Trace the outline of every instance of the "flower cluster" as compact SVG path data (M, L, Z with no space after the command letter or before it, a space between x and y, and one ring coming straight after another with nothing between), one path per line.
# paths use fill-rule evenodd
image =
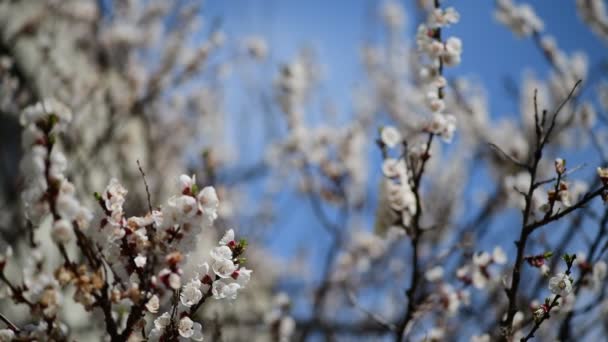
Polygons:
M426 23L419 25L416 38L418 49L426 55L429 61L428 65L422 67L421 72L421 76L428 83L428 88L426 96L428 107L433 114L433 118L427 125L425 129L429 132L440 136L447 142L451 142L456 126L456 121L453 115L444 113L445 107L443 90L447 84L447 80L443 77L442 72L444 66L456 66L461 62L462 44L460 39L456 37L449 37L446 41L442 41L441 32L442 28L458 22L460 17L458 13L453 7L445 9L439 8L435 8L429 15Z
M210 254L212 259L211 266L206 262L199 266L194 277L182 286L177 288L181 305L177 306L170 312L165 312L154 320L154 327L149 334L149 340L154 341L165 340L170 337L179 335L179 339L191 339L199 342L203 339L201 323L194 322L191 318L207 298L234 300L237 296L237 292L245 287L250 280L252 271L242 266L245 259L241 257L246 247L246 241L236 242L234 238L234 230L229 230L220 241L219 246L211 250ZM159 308L158 297L154 296L145 304L149 312L157 313Z
M466 284L471 284L478 289L482 289L486 287L491 280L496 279L489 271L489 267L494 264L497 265L501 265L505 264L507 260L506 255L501 247L495 247L492 253L484 252L474 254L471 263L461 267L457 271L457 277Z
M606 7L606 2L602 0L576 0L576 4L579 15L583 20L594 32L608 42L608 10Z
M250 280L252 271L244 267L247 242L234 240L234 230L229 230L220 242L220 246L211 250L211 264L202 264L197 275L182 286L183 266L190 253L195 248L204 229L210 229L218 216L219 200L214 188L210 186L199 189L194 176L181 175L178 181L179 194L170 197L164 207L153 209L148 196L149 211L142 216L127 216L125 208L127 189L116 179L112 178L102 194L95 193L95 198L101 210L95 218L90 210L76 199L76 188L66 177L67 161L61 150L59 136L65 129L71 117L70 111L57 101L49 100L25 109L20 120L24 126L23 142L26 153L21 163L26 185L23 196L28 221L33 225L30 240L32 251L23 272L23 285L14 285L3 273L10 254L10 248L1 259L0 275L16 302L28 305L34 315L42 319L33 332L11 331L20 337L49 336L62 340L65 327L58 317L62 309L64 291L72 285L74 301L90 312L96 307L101 308L105 318L107 334L113 339L142 336L137 326L144 324L145 310L154 314L158 312L172 293L179 299L180 315L176 316L178 301L173 301L171 313L167 312L155 319L149 340L172 340L177 337L202 341L202 325L190 319L207 298L234 299ZM63 260L62 264L50 271L46 269L43 252L38 246L36 229L50 221L50 234ZM74 237L83 259L72 258L67 251ZM118 312L129 311L129 319L119 333ZM97 222L93 229L89 222Z
M393 211L399 213L401 219L401 223L404 227L408 227L411 222L411 218L416 214L417 208L416 197L412 189L410 181L411 176L411 172L407 167L405 159L402 158L396 159L388 157L384 159L382 166L382 172L385 178L382 183L381 195ZM382 128L380 133L381 137L380 143L387 147L397 147L397 144L402 140L399 131L390 125Z
M497 5L496 18L514 32L517 36L528 36L542 31L544 27L544 23L535 13L532 7L527 4L522 4L518 5L513 3L512 0L498 0Z
M449 316L453 316L458 313L459 309L463 306L469 306L471 299L469 290L465 289L457 289L450 284L441 284L438 292L439 296L439 302L442 308L446 311Z
M89 210L82 206L75 196L75 188L66 178L64 174L67 167L67 161L57 142L58 135L64 131L72 116L70 110L64 105L58 101L49 99L26 108L22 113L20 121L24 128L22 135L22 145L26 152L21 162L21 171L25 179L25 188L22 195L27 219L36 224L40 223L47 215L52 214L53 220L53 239L59 243L67 243L70 239L73 221L81 229L86 229L91 218L91 214Z
M74 185L64 176L67 166L67 161L58 144L58 136L64 131L71 119L71 112L66 106L55 100L46 100L24 109L20 122L24 127L22 138L23 146L26 152L21 162L21 170L25 179L25 188L22 194L22 198L26 213L26 218L35 226L41 225L50 216L50 236L65 256L66 254L65 246L77 235L85 233L92 218L92 214L76 197ZM62 295L60 288L64 283L61 279L50 274L38 271L43 264L41 251L34 249L32 253L34 257L28 260L29 267L24 268L24 291L12 294L18 302L24 302L33 307L37 307L45 318L50 321L56 316L62 304ZM92 278L87 276L85 281L79 283L74 297L77 301L82 300L83 291L87 286L92 291L91 282ZM36 242L32 239L31 245L36 248Z

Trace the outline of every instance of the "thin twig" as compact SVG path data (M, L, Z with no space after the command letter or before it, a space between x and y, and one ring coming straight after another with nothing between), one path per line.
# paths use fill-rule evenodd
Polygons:
M136 161L140 172L142 176L146 191L147 197L147 201L150 214L152 214L153 209L152 206L151 201L151 197L148 184L146 178L145 174L142 168L139 160Z
M517 166L520 167L524 169L528 169L528 165L516 159L500 148L500 147L493 143L488 143L489 146L494 150L510 161Z
M604 187L586 195L583 199L576 204L550 217L550 212L540 221L529 223L532 211L532 199L535 188L538 167L542 157L543 151L548 142L556 123L557 118L565 104L570 100L581 82L579 79L573 87L568 95L555 110L551 118L551 122L545 134L537 127L544 127L547 113L547 111L543 110L540 125L537 125L536 136L536 148L532 156L532 161L528 169L530 176L530 185L527 193L525 196L525 205L522 215L522 223L520 231L519 238L515 243L517 247L516 259L511 276L511 286L505 289L508 300L508 306L506 318L500 323L503 330L503 340L507 340L512 333L512 325L513 319L517 311L517 294L519 289L522 263L523 264L526 245L529 237L533 231L568 214L581 207L593 198L601 194L605 189ZM538 105L535 100L535 120L538 120Z
M588 165L585 163L582 164L577 166L573 168L568 170L562 174L562 178L565 176L570 175L581 169L585 168ZM553 177L542 181L538 181L535 185L535 187L537 187L554 182L557 178L558 177Z
M1 313L0 314L0 320L1 320L6 323L8 327L12 330L17 333L20 332L20 329L5 316Z
M385 328L390 331L395 331L396 328L394 324L390 323L385 319L379 315L370 311L364 307L358 302L355 293L350 289L345 289L350 303L357 309L366 315L366 316Z

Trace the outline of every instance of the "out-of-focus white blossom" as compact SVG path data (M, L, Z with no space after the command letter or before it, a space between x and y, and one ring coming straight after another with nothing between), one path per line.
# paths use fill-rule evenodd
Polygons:
M401 134L399 132L395 127L391 126L386 126L381 129L380 138L381 136L381 141L390 148L393 148L399 144L402 140Z
M386 26L394 30L397 30L402 28L405 22L405 13L403 8L399 2L392 0L386 2L381 8L380 14Z
M602 0L576 0L576 4L579 15L588 26L599 36L606 41L608 41L608 10L606 6L606 2Z
M257 36L250 36L245 39L244 45L248 53L254 58L261 60L266 58L268 54L268 46L266 41L263 37Z
M449 143L452 139L456 128L456 118L452 115L446 114L435 113L431 122L427 127L428 131L438 135L445 141Z
M460 19L460 15L453 7L449 7L445 9L439 8L434 9L429 15L428 21L431 27L435 28L448 26L452 24L458 23Z
M528 36L536 32L541 32L544 27L544 23L536 14L531 6L525 3L518 5L509 0L498 0L497 5L496 16L497 20L505 25L514 32L517 36Z
M425 276L426 280L432 282L438 281L442 279L444 272L444 268L440 266L436 266L426 271Z

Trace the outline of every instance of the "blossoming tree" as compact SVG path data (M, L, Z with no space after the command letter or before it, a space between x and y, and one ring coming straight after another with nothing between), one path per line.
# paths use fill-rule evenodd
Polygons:
M317 103L325 85L320 61L306 48L290 61L273 61L272 48L262 36L231 37L223 32L221 20L208 17L200 1L6 0L0 2L0 151L2 156L0 210L0 341L145 341L336 340L457 341L602 340L608 337L606 285L608 234L608 154L607 148L608 84L605 65L590 66L584 52L565 53L532 6L518 1L496 0L494 6L495 21L538 48L551 71L545 80L526 75L512 97L520 105L521 118L491 116L487 105L492 97L475 78L458 74L468 37L455 37L451 31L462 20L457 1L416 0L416 32L407 33L405 9L395 1L379 2L373 23L381 28L381 39L368 41L361 48L364 77L353 96L353 112L339 117ZM608 11L604 0L576 0L577 15L600 41L608 42ZM298 251L278 251L271 246L276 235L297 235L302 226L318 226L313 238L298 242ZM229 104L239 102L256 120L230 112ZM248 96L235 97L234 80Z

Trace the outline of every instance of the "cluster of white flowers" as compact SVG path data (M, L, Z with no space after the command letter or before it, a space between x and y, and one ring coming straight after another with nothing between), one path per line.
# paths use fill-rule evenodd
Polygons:
M202 341L204 338L202 331L202 324L192 321L188 315L180 318L176 327L179 334L179 341L186 341L191 340L198 341ZM169 312L165 312L154 320L154 327L150 332L148 336L148 341L156 342L157 341L161 341L163 336L170 327L174 318Z
M165 244L165 250L181 253L177 258L167 258L168 266L176 266L172 263L182 261L182 254L186 254L194 248L197 241L196 236L201 233L203 229L211 226L217 217L219 202L215 189L209 186L199 191L194 176L181 175L178 180L180 195L175 195L168 199L167 204L160 210L154 210L142 217L124 217L123 206L128 191L115 179L111 179L105 190L98 198L104 212L100 222L100 228L94 232L94 237L108 261L115 264L121 257L129 258L123 265L135 266L116 270L122 273L126 271L129 275L137 268L141 269L145 267L150 247L159 243ZM181 286L180 278L181 270L169 267L161 271L158 278L171 288L177 288ZM149 227L155 227L155 233L152 237L149 232ZM119 253L125 246L130 248L128 253ZM156 240L153 244L150 239Z
M576 3L578 12L580 16L585 22L595 33L606 41L608 41L608 10L606 6L606 2L603 0L577 0Z
M444 141L451 142L456 126L456 120L453 115L445 113L445 102L443 97L443 91L447 83L446 79L442 76L442 70L444 66L455 66L460 64L462 51L462 41L456 37L450 37L444 42L441 37L441 29L450 25L458 22L460 17L458 13L454 8L451 7L446 9L436 8L430 13L426 23L419 25L416 38L418 49L428 57L429 61L428 65L422 67L420 74L421 78L426 81L428 89L426 95L427 106L433 114L432 120L426 125L426 130L442 137Z
M493 253L483 252L474 254L472 258L472 263L463 266L457 270L457 277L466 284L471 284L478 289L482 289L486 287L488 283L494 280L499 280L495 278L493 279L491 274L489 271L489 267L494 264L497 265L504 265L507 261L507 257L503 250L498 246L494 248Z
M543 35L540 41L540 45L544 53L549 59L554 69L549 80L549 87L556 102L566 97L571 89L571 85L575 84L578 80L586 80L588 74L589 64L587 55L583 52L579 51L575 51L569 55L564 51L560 49L556 40L553 36L547 35ZM532 91L528 96L534 96ZM529 109L534 108L530 106Z
M410 182L411 172L407 166L404 158L395 159L387 156L383 162L382 167L382 171L385 178L382 183L381 194L382 199L387 201L391 209L396 212L400 213L403 226L407 227L410 225L412 217L416 214L417 208L416 197L412 189ZM381 134L381 140L384 145L388 147L397 147L397 144L402 140L399 131L395 128L391 126L382 127Z
M462 306L466 306L470 305L470 294L469 290L465 289L458 289L454 288L451 284L446 283L442 283L439 288L438 295L439 293L439 303L441 303L449 316L455 315Z
M244 288L250 279L252 271L243 266L246 241L235 242L233 230L229 230L221 240L220 245L211 251L211 264L202 264L197 275L182 286L182 263L194 248L203 229L211 227L218 216L219 200L214 187L208 186L199 190L194 176L181 175L178 181L179 194L169 198L166 205L157 210L152 208L143 216L126 217L124 206L128 190L117 180L112 178L103 193L94 195L102 210L94 221L99 224L93 229L88 229L94 215L77 200L74 186L64 175L68 165L57 137L64 131L72 115L65 106L54 100L48 100L23 110L20 122L24 125L23 144L26 152L21 164L26 186L23 195L27 218L36 228L50 221L51 237L58 244L64 263L52 272L45 270L44 255L38 247L34 231L31 238L32 252L23 271L23 287L12 287L12 295L18 303L25 303L43 317L38 330L46 323L49 328L40 331L66 328L60 321L54 322L63 303L62 289L69 284L75 285L74 300L90 311L96 306L117 307L104 312L107 320L113 320L111 310L132 310L137 313L141 307L154 314L159 311L168 292L180 293L182 313L176 317L166 313L156 319L150 336L152 340L167 336L201 341L203 337L201 324L193 322L190 318L208 297L219 299L235 299L239 290ZM86 261L82 264L71 261L66 248L75 235ZM112 271L112 276L102 270L101 265L108 265ZM0 272L4 270L6 257L2 256Z
M86 229L91 218L91 213L76 199L74 186L66 178L64 174L67 167L67 161L57 142L57 135L64 131L72 116L71 112L66 106L55 100L46 100L26 108L23 112L20 121L24 128L22 136L22 144L25 151L20 167L25 179L25 188L22 195L27 218L34 224L40 223L48 214L52 214L53 220L53 239L60 244L70 241L72 226L72 222L76 222L79 229Z
M518 5L513 3L512 0L498 0L496 13L495 13L497 20L504 24L518 36L528 36L542 31L544 27L544 23L536 14L531 6L527 4L522 4Z
M310 61L302 55L291 62L283 65L275 80L275 85L277 100L280 105L282 110L287 116L288 125L291 129L295 129L302 125L303 107L304 103L311 87L314 83L314 71Z
M252 271L243 266L240 257L246 246L245 241L235 242L234 230L229 230L219 242L219 246L210 251L211 259L211 266L206 262L200 265L197 270L196 275L180 288L180 314L176 316L180 318L177 327L180 337L198 341L202 340L201 324L192 321L190 317L201 304L208 298L212 296L216 299L225 299L232 300L236 299L238 291L245 288L251 277ZM173 318L169 312L165 312L154 321L154 327L150 333L150 339L155 341L159 339L165 334ZM155 295L147 304L147 309L152 313L158 312L158 299ZM165 269L160 276L161 280L167 274L178 274L182 272L169 269ZM170 285L175 289L179 289L179 286Z

